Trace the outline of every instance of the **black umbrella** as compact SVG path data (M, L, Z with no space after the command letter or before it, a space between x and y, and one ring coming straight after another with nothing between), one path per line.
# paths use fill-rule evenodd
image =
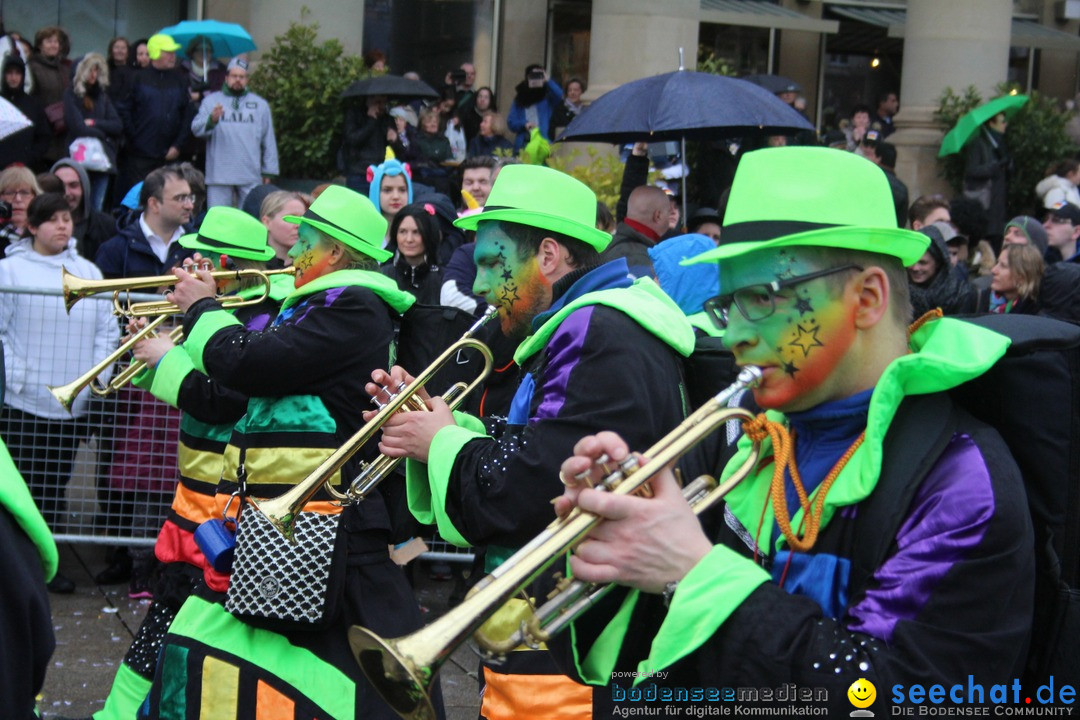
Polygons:
M386 74L367 78L354 82L341 94L341 98L375 96L379 95L391 98L407 99L416 98L439 98L439 93L422 81L405 78L400 76Z
M802 88L798 83L788 77L772 74L756 74L746 76L741 79L763 88L774 94L778 94L788 92L801 92Z
M710 140L759 134L786 135L814 128L803 116L767 90L742 80L705 73L680 70L629 82L614 89L598 98L570 122L557 141L596 141L622 144L637 141L656 142L668 140ZM683 180L683 215L685 219L685 174ZM685 146L682 155L685 160Z

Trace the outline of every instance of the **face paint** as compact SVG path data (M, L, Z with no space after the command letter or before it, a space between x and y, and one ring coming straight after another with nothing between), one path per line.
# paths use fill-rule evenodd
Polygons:
M734 305L730 309L725 344L732 349L739 365L759 365L763 370L763 381L754 391L755 399L761 407L789 411L806 409L843 396L834 396L843 386L840 367L855 338L855 302L835 294L829 284L831 278L818 278L775 292L775 312L763 319L749 322ZM721 287L735 290L762 283L788 279L823 269L788 251L782 250L773 254L754 253L727 261L721 267Z
M483 296L488 303L500 308L500 322L504 334L513 337L523 337L528 334L532 319L551 305L551 285L540 271L538 262L535 256L520 261L516 243L491 222L481 224L478 230L474 258L477 268L477 275L473 288L474 293Z
M290 250L288 254L293 260L293 266L296 270L294 281L294 287L299 288L331 271L330 265L333 261L330 251L321 240L321 234L309 225L301 223L296 244Z

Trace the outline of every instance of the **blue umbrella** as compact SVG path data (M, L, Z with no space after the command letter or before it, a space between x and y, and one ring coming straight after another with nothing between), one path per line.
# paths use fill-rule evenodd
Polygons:
M160 34L167 34L183 47L177 54L184 55L189 44L196 38L204 38L206 45L203 51L204 56L211 55L215 57L231 57L255 50L256 46L251 36L241 25L213 20L188 20L160 30Z

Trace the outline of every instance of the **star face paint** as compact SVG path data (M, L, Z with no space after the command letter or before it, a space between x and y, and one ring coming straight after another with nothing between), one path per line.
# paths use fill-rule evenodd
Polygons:
M763 381L754 391L755 400L763 407L785 411L802 410L842 396L837 394L845 355L852 345L856 335L855 320L856 304L851 300L835 295L829 284L830 278L821 277L777 290L772 295L775 311L759 320L748 320L735 304L731 306L724 340L740 365L757 365L763 369ZM768 253L754 253L727 261L721 267L721 287L735 290L772 282L795 278L822 270L788 249ZM765 293L742 294L744 302L759 302L763 307L770 302Z
M330 265L333 259L329 250L321 240L321 236L319 232L309 225L301 223L298 234L298 239L288 253L289 257L293 258L293 266L296 270L294 281L294 287L299 288L317 278L330 272Z
M487 222L479 225L474 257L477 268L477 276L472 290L475 294L483 296L488 303L499 308L500 322L504 334L511 337L524 337L529 333L531 320L551 304L551 286L541 272L535 255L524 260L519 259L517 243L506 235L495 223Z

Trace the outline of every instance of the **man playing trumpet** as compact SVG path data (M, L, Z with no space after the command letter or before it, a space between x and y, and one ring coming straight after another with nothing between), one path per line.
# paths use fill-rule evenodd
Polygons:
M724 244L689 262L719 262L722 294L713 305L738 364L762 367L763 378L753 397L768 412L746 430L761 442L762 461L725 499L724 510L705 520L714 534L704 531L667 472L654 479L652 499L585 490L585 479L598 477L597 458L624 459L629 445L612 432L583 438L561 468L569 487L556 506L563 515L574 505L604 519L570 558L574 576L585 581L626 585L636 589L578 623L564 662L588 682L608 686L616 699L634 684L702 688L825 688L831 713L850 712L848 689L866 681L877 687L877 703L866 693L857 696L883 717L893 685L966 683L969 675L986 687L1020 677L1032 616L1033 558L1031 525L1019 472L998 433L956 407L945 391L983 373L1005 353L1008 338L951 318L912 325L904 269L925 251L926 238L896 227L889 186L880 171L858 156L820 148L782 148L749 153L739 165L725 219ZM930 446L906 447L898 439L913 431L937 438ZM753 443L745 436L724 475L740 465ZM866 546L877 542L886 560L866 566ZM899 520L895 537L881 535L889 519Z

